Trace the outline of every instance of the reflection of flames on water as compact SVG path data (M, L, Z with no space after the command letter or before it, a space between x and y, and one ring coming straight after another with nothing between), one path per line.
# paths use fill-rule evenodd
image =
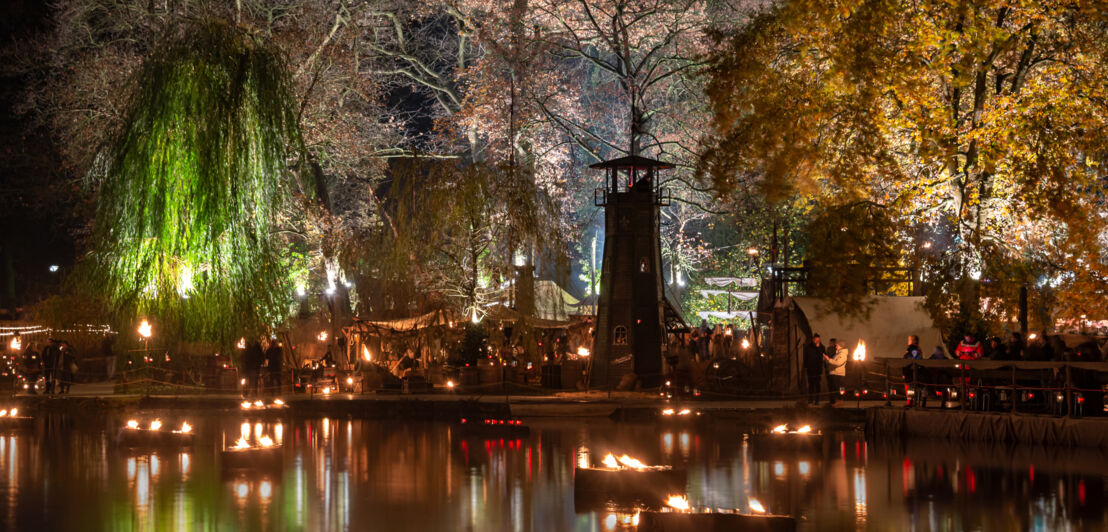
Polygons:
M749 506L752 511L756 513L765 513L766 511L763 505L756 499L751 498L749 501Z
M5 417L17 417L18 412L18 408L13 408L9 411L5 409L0 410L0 418Z
M812 429L810 425L805 425L795 430L791 431L788 430L788 426L784 423L773 428L771 431L774 434L798 434L803 435L812 433Z
M257 441L257 445L253 445L248 442L245 437L240 437L231 449L239 450L254 449L266 449L274 447L275 443L268 435L260 437Z

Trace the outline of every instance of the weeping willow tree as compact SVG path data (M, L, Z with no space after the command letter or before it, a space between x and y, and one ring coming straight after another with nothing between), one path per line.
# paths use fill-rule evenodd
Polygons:
M172 33L149 57L135 77L125 125L102 156L101 185L88 279L113 307L121 324L148 314L159 322L162 337L227 342L244 334L254 333L281 322L291 310L293 289L289 274L294 268L286 245L274 236L293 200L309 188L290 167L302 147L287 66L282 54L245 30L217 22L194 22Z

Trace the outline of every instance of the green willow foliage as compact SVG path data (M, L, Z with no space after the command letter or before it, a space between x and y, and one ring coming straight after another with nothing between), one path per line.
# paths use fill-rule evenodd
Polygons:
M162 336L227 343L244 334L255 333L280 323L288 314L293 301L286 248L274 236L274 226L294 194L306 189L289 170L301 144L287 66L282 53L238 28L215 22L202 22L177 30L147 59L135 79L126 123L106 155L91 257L94 285L114 307L121 325L145 315L159 324Z

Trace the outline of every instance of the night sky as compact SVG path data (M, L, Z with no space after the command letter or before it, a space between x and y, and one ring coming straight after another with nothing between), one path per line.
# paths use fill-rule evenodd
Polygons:
M49 137L26 117L18 115L16 108L26 86L26 79L9 67L0 67L0 207L0 320L17 317L17 308L34 302L58 277L49 272L49 265L57 264L64 268L72 264L74 255L72 233L81 229L74 226L74 211L78 206L80 195L74 193L77 185L72 176L64 174L60 168L59 159ZM46 2L35 0L8 0L0 3L0 42L3 48L0 58L9 58L13 52L11 43L37 38L48 24L48 7Z

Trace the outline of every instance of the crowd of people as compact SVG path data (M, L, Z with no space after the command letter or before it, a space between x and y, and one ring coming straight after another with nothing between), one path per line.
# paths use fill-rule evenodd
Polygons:
M37 386L41 379L44 394L68 394L75 379L78 368L76 354L69 342L51 338L39 353L36 349L36 344L32 343L27 346L23 352L20 367L21 373L28 385L26 392L32 394L37 394Z

